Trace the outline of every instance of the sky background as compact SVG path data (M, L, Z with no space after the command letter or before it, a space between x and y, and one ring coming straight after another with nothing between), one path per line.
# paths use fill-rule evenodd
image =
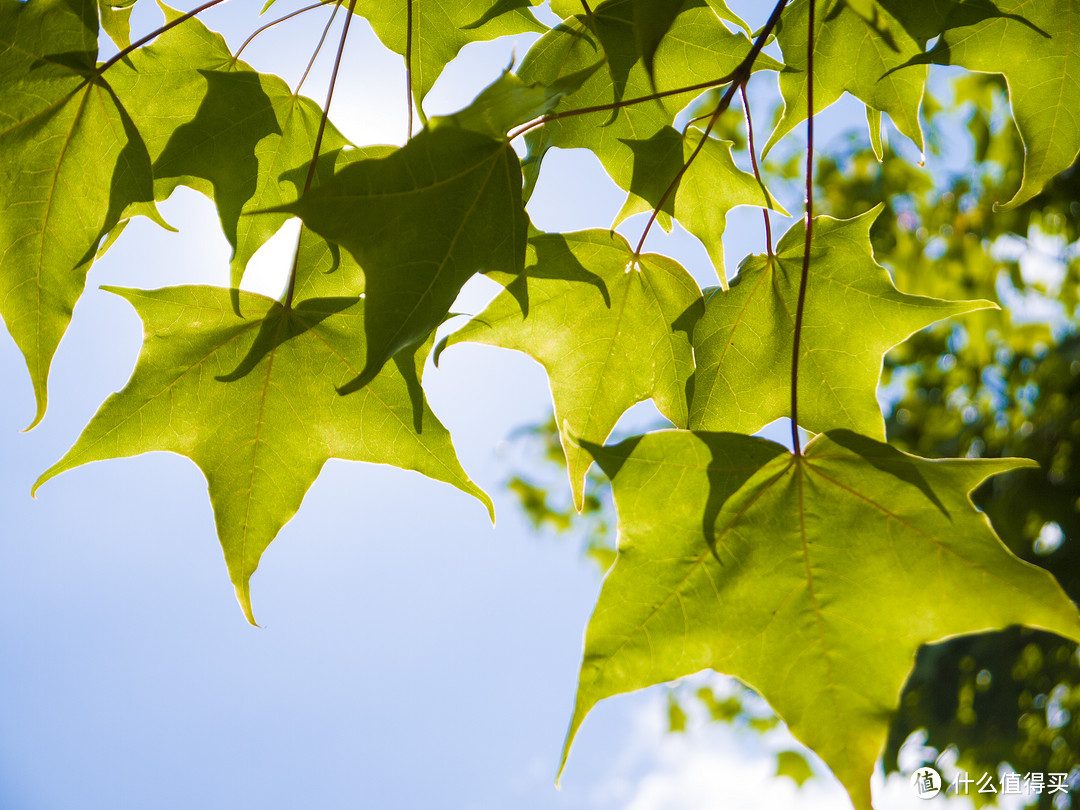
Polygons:
M266 553L251 586L259 630L246 624L228 580L201 472L185 457L160 453L80 467L49 482L32 501L29 487L71 444L105 397L125 385L141 344L141 324L128 303L97 288L102 284L153 288L183 283L227 284L229 251L210 200L183 188L159 208L179 235L139 219L94 268L51 372L49 414L34 432L20 432L33 418L33 395L23 361L5 331L0 349L0 808L59 810L102 808L439 808L446 810L581 808L644 810L846 807L845 793L825 770L800 791L790 779L773 779L772 751L798 746L782 728L761 737L691 717L689 734L667 735L664 686L602 702L585 721L558 791L553 781L573 700L585 626L601 584L596 568L582 560L576 542L535 535L499 485L509 473L506 439L516 428L546 419L552 405L542 368L522 355L472 344L454 348L424 377L430 404L452 433L464 468L495 500L499 523L493 530L482 505L450 487L392 467L330 461L298 512ZM354 21L332 112L334 123L357 144L404 142L404 72L400 58L382 48L362 19ZM529 211L538 228L554 231L608 226L624 199L590 154L578 151L551 154ZM427 99L429 115L460 108L534 39L523 37L467 47ZM260 36L243 54L248 63L296 84L329 12L320 9ZM244 286L276 296L282 286L297 231L294 222L261 251ZM743 255L764 249L759 211L741 208L730 216L725 244L732 272ZM704 249L687 236L653 230L648 245L677 257L704 284L715 283ZM202 18L236 47L256 24L257 2L234 0ZM821 143L863 122L862 107L848 101L820 121ZM921 806L902 777L876 786L882 809ZM322 101L336 41L333 33L304 90ZM466 289L456 308L477 313L495 288L481 278ZM145 0L135 10L136 31L157 27L161 13ZM731 5L758 27L769 9L748 0ZM775 75L755 77L750 90L775 98ZM656 412L639 406L621 426L648 424ZM645 218L639 215L619 229L637 238ZM280 0L272 15L300 7Z

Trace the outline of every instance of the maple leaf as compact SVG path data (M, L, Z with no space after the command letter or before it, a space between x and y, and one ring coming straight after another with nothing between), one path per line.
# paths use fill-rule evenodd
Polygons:
M923 148L919 111L927 75L926 67L893 72L921 53L920 44L886 11L878 8L878 25L871 25L845 4L831 9L834 0L816 0L814 43L814 112L819 112L831 106L846 90L872 108L889 114L899 131ZM807 64L808 15L807 0L796 0L784 9L777 35L787 68L778 76L784 104L783 114L764 149L766 155L778 141L807 117ZM882 36L882 28L889 32L890 36Z
M279 77L258 73L233 56L223 37L191 18L111 67L110 80L145 140L153 163L156 199L166 200L180 184L202 192L215 201L226 238L234 249L230 265L231 285L238 288L249 260L290 216L274 209L298 199L311 161L323 111L316 102L292 92ZM313 181L319 182L332 176L337 156L349 141L328 121L324 131ZM167 23L179 17L179 12L164 6Z
M368 316L365 322L367 360L360 373L343 391L360 388L395 352L427 337L443 320L462 286L474 273L498 270L517 273L524 263L527 220L521 200L521 173L516 155L508 143L449 125L424 130L401 148L381 158L355 161L284 209L301 217L306 226L352 253L364 273Z
M731 154L732 143L708 136L692 162L687 163L704 138L702 130L689 126L683 134L671 127L664 127L648 140L632 140L627 143L635 156L628 197L615 220L616 225L634 214L652 210L664 202L660 211L674 217L704 245L722 286L726 287L727 281L722 238L728 211L740 205L752 205L775 210L787 217L787 212L769 195L755 177L736 166ZM672 179L677 177L674 191L668 192ZM685 164L687 170L678 176Z
M996 306L988 301L948 301L903 293L895 288L886 270L874 261L868 231L881 210L881 205L851 220L815 217L800 349L798 388L800 425L814 433L842 427L884 440L884 423L876 396L884 352L921 328L952 315ZM706 289L705 312L693 333L696 363L689 427L698 430L753 432L790 412L791 356L805 239L805 225L796 222L778 242L775 257L755 256L745 261L730 290Z
M624 238L612 232L595 230L569 234L546 234L530 238L527 268L520 276L498 275L508 287L481 313L436 348L435 360L445 346L463 342L475 342L522 351L542 364L548 374L576 507L582 509L585 474L593 459L577 442L579 438L603 443L627 408L652 397L661 413L680 427L687 422L686 384L694 368L689 335L701 311L701 293L695 281L680 265L668 258L648 253L636 259Z
M96 73L98 19L96 0L0 0L0 162L0 314L26 361L35 392L36 412L31 428L43 418L47 402L47 382L50 364L82 291L101 238L125 218L140 212L154 217L150 159L132 121L108 85Z
M577 91L564 97L556 108L556 113L612 104L661 92L717 80L735 70L752 46L744 34L733 34L722 24L713 9L698 0L687 0L660 42L653 60L655 84L650 80L638 43L632 0L611 0L598 6L589 17L575 17L546 34L528 52L518 72L524 81L551 85L561 77L593 67L600 59L607 67L594 73ZM630 193L635 178L653 172L665 187L676 177L674 172L663 178L655 165L639 164L634 145L653 138L663 129L671 126L676 114L692 100L697 90L656 100L552 120L525 135L528 153L523 165L526 179L526 197L531 192L548 148L590 148L618 186ZM752 69L780 69L781 65L766 55L759 55ZM714 182L723 184L728 178L719 175Z
M133 304L145 323L145 341L135 370L125 388L107 399L69 452L36 481L35 490L56 474L90 462L162 450L189 456L206 475L220 541L237 596L247 618L253 623L249 581L265 549L296 511L327 459L334 458L390 464L451 484L491 507L490 499L463 473L447 431L430 410L420 388L421 369L430 344L399 356L355 395L341 397L334 389L355 375L363 364L364 301L355 297L309 299L287 310L271 298L240 292L240 316L233 312L228 288L193 286L148 291L108 288ZM312 259L319 260L319 243L312 241ZM317 285L324 274L312 272L309 283Z
M535 0L459 0L450 4L439 0L410 0L402 4L390 4L380 0L358 0L354 13L367 19L377 36L386 47L408 59L412 93L419 103L417 109L422 122L426 120L423 111L423 101L446 65L457 56L462 47L472 42L489 40L504 36L529 32L542 33L548 29L526 10Z
M912 60L912 65L924 62L957 65L975 71L1002 73L1007 81L1015 121L1025 146L1024 171L1021 187L1005 205L1006 209L1018 206L1038 194L1049 180L1070 166L1080 153L1080 52L1075 43L1080 27L1080 0L997 0L999 14L946 30L930 52Z
M858 810L870 810L870 777L885 740L889 721L921 644L1022 623L1080 641L1080 614L1051 575L1009 553L971 502L968 493L989 476L1032 464L1025 460L924 460L844 430L817 436L797 458L775 443L743 435L666 431L632 438L612 447L587 446L612 482L619 519L619 550L588 627L577 698L563 759L585 715L601 699L711 668L736 677L758 690L798 738L818 753L845 787Z

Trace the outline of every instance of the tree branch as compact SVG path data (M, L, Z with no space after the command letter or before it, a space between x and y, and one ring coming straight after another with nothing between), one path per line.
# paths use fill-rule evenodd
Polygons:
M813 127L814 123L813 84L814 37L815 15L815 0L809 0L808 5L809 24L808 29L807 93L807 139L805 222L805 239L793 339L791 382L791 429L794 455L801 456L801 451L798 432L798 368L801 333L807 289L813 225Z
M357 0L350 0L347 18L344 25L338 48L323 110L313 150L313 154L305 182L303 187L302 194L306 194L310 189L315 174L328 115L351 22L354 16L354 11ZM288 288L284 305L286 311L291 309L295 288L299 257L299 240L290 275Z

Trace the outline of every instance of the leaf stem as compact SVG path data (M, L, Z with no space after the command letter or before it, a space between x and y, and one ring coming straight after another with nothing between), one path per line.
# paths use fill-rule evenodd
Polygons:
M344 25L335 59L334 64L313 150L313 154L303 188L302 194L306 194L310 190L315 174L325 128L343 54L344 49L357 0L350 0L347 18ZM292 301L294 296L299 257L299 241L290 274L289 283L284 306L286 311L291 310Z
M755 39L749 52L729 75L731 83L717 105L704 132L701 140L667 188L655 207L644 229L634 254L639 255L648 233L667 199L677 187L681 179L701 151L712 129L724 111L728 109L737 90L744 85L751 75L753 64L778 22L782 12L789 0L779 0L773 10L768 20Z
M192 18L206 10L221 3L226 0L209 0L209 1L171 21L128 46L98 67L96 75L100 76L109 68L143 45L171 29Z
M762 179L756 155L751 112L746 92L746 82L739 87L747 123L748 139L748 146L754 175L765 197L766 202L771 206L772 198ZM763 206L762 211L764 222L766 239L767 255L771 258L774 254L770 220L768 211L768 207Z
M510 133L507 137L511 140L535 128L554 121L570 117L598 112L610 111L637 104L656 100L667 97L710 88L726 84L735 76L735 71L717 79L692 85L615 102L553 113L530 122Z
M340 10L341 4L341 0L334 0L334 9L322 32L318 43L314 51L296 88L296 95L298 96L302 87L308 76L319 54L338 11Z
M407 35L405 56L406 76L407 116L407 135L410 140L413 134L414 102L412 91L412 40L413 18L413 6L414 0L406 0L407 6Z
M241 45L232 58L234 64L237 61L244 50L257 36L268 29L299 15L311 10L332 4L336 6L340 5L341 0L320 0L322 1L307 6L283 16L263 25L255 30Z
M816 0L809 0L808 5L809 22L808 27L807 58L807 140L805 219L805 239L793 339L791 382L791 427L794 456L801 456L801 451L798 432L798 371L801 331L807 290L813 226L813 131L814 121L813 88L814 33Z

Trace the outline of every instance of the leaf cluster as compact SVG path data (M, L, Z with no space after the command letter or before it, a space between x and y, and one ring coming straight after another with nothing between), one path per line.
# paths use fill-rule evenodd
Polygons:
M184 185L212 198L233 253L227 285L112 291L132 303L144 323L144 345L129 383L105 402L73 446L36 484L85 463L165 449L189 457L205 474L225 560L242 609L253 624L249 578L330 457L391 464L450 484L492 506L459 464L449 433L424 399L425 363L466 342L523 351L546 368L575 509L593 508L585 484L593 461L611 482L618 516L618 547L587 631L578 695L563 760L586 714L601 699L711 668L735 676L761 693L794 734L821 755L861 810L871 807L869 780L920 647L950 637L1020 624L1080 641L1080 613L1056 579L1005 547L969 496L990 477L1032 465L1006 458L928 460L889 445L876 395L884 354L924 327L952 316L994 308L986 275L974 269L970 288L925 288L881 264L872 239L884 207L814 211L814 117L846 92L865 103L876 158L883 159L882 116L923 149L920 111L930 63L1003 74L1023 151L1021 183L999 216L1018 216L1080 153L1076 53L1067 33L1080 19L1072 4L779 0L766 19L744 23L720 0L608 0L595 6L552 0L559 23L548 29L524 2L408 0L405 10L363 0L322 4L344 19L324 105L248 65L196 17L219 0L185 13L165 8L164 26L130 44L129 9L86 0L0 0L0 313L26 360L37 399L35 424L45 416L49 366L92 266L137 215L165 224L155 206ZM409 138L401 147L354 144L328 120L330 103L356 15L405 61ZM530 224L527 206L552 149L589 149L627 198L612 222L570 233L541 233ZM772 245L770 215L786 216L754 149L746 82L760 71L775 72L783 107L764 152L807 121L806 214ZM495 77L466 108L449 115L429 115L424 102L443 69L467 43L527 32L539 35L516 69ZM287 286L278 300L239 291L248 261L291 216L302 222ZM766 225L766 253L744 259L729 280L722 240L731 208L760 206ZM701 243L716 283L704 288L678 261L643 249L652 224L681 227ZM437 341L463 286L482 273L503 288L482 313ZM672 428L604 445L624 412L650 399ZM739 166L726 139L736 95L745 106L751 172ZM751 435L784 416L791 420L790 448ZM539 523L556 512L518 483ZM114 58L98 61L102 27L121 46ZM781 769L798 780L806 775L789 756ZM649 213L634 242L622 232Z

